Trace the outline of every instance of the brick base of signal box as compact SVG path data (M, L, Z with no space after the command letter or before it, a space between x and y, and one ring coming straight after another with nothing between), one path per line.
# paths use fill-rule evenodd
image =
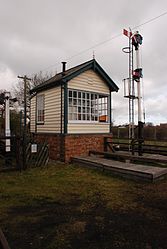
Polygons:
M45 134L41 133L43 134L34 134L34 140L37 142L47 142L49 145L49 153L50 159L55 160L60 160L66 162L70 162L72 157L79 156L88 155L90 150L104 151L104 137L111 137L111 134L69 134L65 135L55 134Z

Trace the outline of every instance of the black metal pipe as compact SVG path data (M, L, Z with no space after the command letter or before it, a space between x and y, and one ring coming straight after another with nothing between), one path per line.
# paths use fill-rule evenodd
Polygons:
M64 72L66 71L66 62L62 62L62 73L64 76Z
M61 133L62 135L63 121L63 109L62 111L63 105L62 101L63 99L63 86L61 81L61 115L60 113L61 117Z
M138 152L139 156L142 156L143 155L142 144L144 140L143 139L143 122L139 121L138 124Z

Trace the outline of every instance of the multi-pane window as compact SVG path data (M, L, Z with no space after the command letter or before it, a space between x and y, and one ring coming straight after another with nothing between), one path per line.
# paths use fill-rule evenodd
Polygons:
M105 95L88 92L79 91L75 90L69 90L68 95L68 102L69 106L68 113L69 120L73 121L102 122L108 122L108 96Z
M44 95L41 95L37 96L37 123L43 123L44 121Z

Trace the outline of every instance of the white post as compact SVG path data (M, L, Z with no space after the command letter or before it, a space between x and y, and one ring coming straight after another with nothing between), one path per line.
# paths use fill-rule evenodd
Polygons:
M141 122L142 122L142 115L141 100L141 90L140 77L138 83L137 81L137 86L138 100L138 121ZM139 46L138 49L136 51L136 68L138 69L140 68L139 53Z
M10 118L9 103L9 98L10 94L9 92L5 92L5 135L6 137L10 137L11 133L10 132ZM6 152L10 152L11 151L10 144L10 139L6 139Z

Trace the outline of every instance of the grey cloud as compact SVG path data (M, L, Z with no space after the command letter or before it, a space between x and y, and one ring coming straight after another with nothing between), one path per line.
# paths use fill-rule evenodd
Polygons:
M17 0L0 0L0 28L1 32L0 47L0 75L3 79L0 84L1 88L5 87L4 83L5 79L12 82L15 74L17 80L17 74L26 74L30 75L48 67L52 71L60 70L60 63L61 61L97 44L108 39L117 34L121 34L123 28L133 27L142 23L166 11L167 7L166 1L148 0L149 1L119 0L115 1L107 0L103 1L97 0L42 0L31 0L27 1ZM167 56L166 47L167 34L165 33L167 14L153 22L139 27L139 31L143 34L142 59L142 63L144 76L145 100L145 105L147 105L148 117L156 121L156 115L162 116L166 116L164 105L166 99L165 95L166 89L166 72ZM103 67L120 88L120 92L114 95L114 118L116 122L127 122L128 118L128 101L123 98L123 86L122 79L128 77L128 56L122 53L122 48L128 44L128 39L123 35L106 43L68 60L68 67L73 66L84 61L92 58L93 50L95 50L96 59ZM156 109L156 104L161 101L162 102ZM56 66L50 67L52 65Z

